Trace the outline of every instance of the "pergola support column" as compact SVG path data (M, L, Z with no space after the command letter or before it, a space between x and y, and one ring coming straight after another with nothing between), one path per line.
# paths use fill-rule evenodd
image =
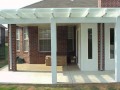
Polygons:
M120 17L117 17L115 28L115 80L116 82L120 82Z
M10 26L9 24L9 70L12 71L16 71L17 70L16 63L16 25L15 24L11 24Z
M56 23L54 19L52 17L51 20L51 63L52 67L51 65L52 69L52 84L56 84L57 82L57 41L56 37L57 39L56 34Z

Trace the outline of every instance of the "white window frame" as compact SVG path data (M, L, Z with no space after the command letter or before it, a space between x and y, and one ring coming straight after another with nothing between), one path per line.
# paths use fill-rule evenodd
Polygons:
M16 29L16 51L20 51L20 29L19 28ZM19 45L17 45L18 44L17 41L19 42ZM19 49L17 49L17 46L19 47ZM18 35L18 36L17 36ZM17 38L18 37L18 38Z
M23 50L24 52L28 52L29 50L29 38L28 31L28 27L23 27ZM28 41L28 50L25 49L25 45L26 47L25 42L26 41ZM25 34L26 36L28 38L25 38Z
M51 32L49 33L50 37L47 38L44 38L44 37L40 37L40 32L41 32L41 30L44 30L44 31L46 30L46 31L51 29L40 29L38 30L38 49L39 49L38 51L40 52L51 52L51 49L48 51L47 50L40 50L40 43L39 42L40 42L40 40L50 40L51 41ZM44 34L44 33L43 33ZM51 45L51 44L50 45ZM51 48L51 47L50 47Z

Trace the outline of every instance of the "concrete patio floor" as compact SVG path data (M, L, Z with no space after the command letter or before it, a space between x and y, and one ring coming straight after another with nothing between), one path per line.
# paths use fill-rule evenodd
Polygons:
M115 82L114 77L114 71L93 71L95 72L91 71L80 71L78 67L74 65L73 66L69 66L61 67L61 66L57 68L57 80L58 84L65 84L82 83L106 83ZM41 70L33 71L35 68L31 71L28 70L32 67L29 66L29 69L25 70L26 69L22 67L20 71L20 68L19 70L15 72L11 71L8 71L8 66L5 67L1 69L0 70L0 83L12 83L16 84L14 83L21 84L19 83L24 84L52 84L52 80L51 77L52 77L51 75L50 66L48 67L43 67L47 69L42 71Z

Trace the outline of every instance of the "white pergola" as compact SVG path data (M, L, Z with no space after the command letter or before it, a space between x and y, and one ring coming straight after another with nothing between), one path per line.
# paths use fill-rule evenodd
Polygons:
M115 78L116 82L120 82L120 69L119 71L120 65L120 47L119 49L120 43L120 23L120 8L31 8L27 9L23 8L25 9L14 9L0 10L0 24L35 24L46 23L50 23L51 25L51 50L52 68L52 82L53 84L57 83L57 78L56 61L57 44L56 37L56 23L116 23L115 30ZM10 69L12 66L12 50L11 45L12 47L11 38L11 29L9 29L9 44L10 62Z
M0 23L4 24L5 23L9 24L14 23L18 24L20 23L24 24L27 23L51 23L51 18L55 18L53 19L57 22L55 23L64 23L62 22L69 23L79 23L83 22L84 23L88 22L91 23L95 23L96 21L99 22L105 22L107 23L116 22L116 19L114 19L120 15L120 8L29 8L27 9L10 9L0 10ZM94 18L96 19L93 19Z

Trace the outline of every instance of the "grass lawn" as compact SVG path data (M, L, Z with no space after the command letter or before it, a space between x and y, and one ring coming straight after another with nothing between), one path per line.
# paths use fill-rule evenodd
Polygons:
M5 60L0 60L0 68L8 64L8 44L6 42L5 47ZM0 88L0 90L1 90L1 89Z
M54 85L56 86L50 85L0 85L0 90L120 90L120 84L116 83L112 84L112 83L108 84L79 84L65 85Z

